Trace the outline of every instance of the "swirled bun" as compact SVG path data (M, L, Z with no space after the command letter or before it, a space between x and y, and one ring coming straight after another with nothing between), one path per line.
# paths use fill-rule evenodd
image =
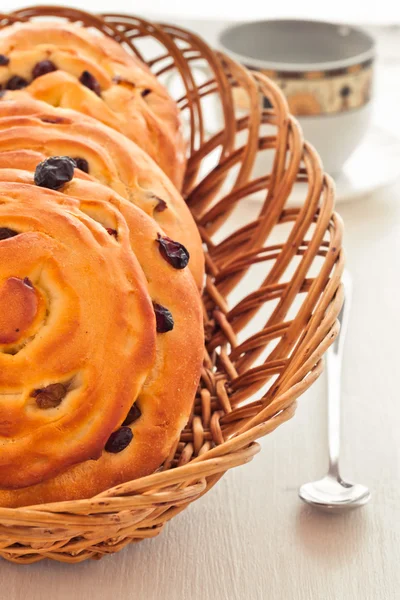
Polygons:
M146 320L150 338L155 334L155 355L145 381L140 376L141 390L132 392L130 405L111 427L113 432L106 442L102 439L102 452L91 460L84 460L61 469L51 477L43 477L37 484L7 491L0 476L0 506L16 506L89 497L117 484L153 472L167 456L189 416L199 378L203 349L202 312L197 288L189 270L175 268L160 251L159 239L166 235L149 216L116 193L95 181L77 168L73 178L58 191L43 190L35 185L33 168L44 157L36 151L13 151L0 154L0 226L17 227L18 223L3 215L45 211L51 215L80 214L84 222L89 222L100 244L104 243L117 253L128 244L134 257L143 271L152 309ZM114 366L115 373L126 379L127 393L138 377L136 373L136 362L131 362L131 373L119 373L119 366ZM108 357L110 338L114 343L112 330L97 340L103 351ZM14 241L16 253L24 235L20 234L8 240L0 241L0 263L5 244ZM64 398L57 408L45 409L34 408L40 415L62 410ZM148 339L141 360L152 356L153 346ZM8 378L5 368L5 381L1 381L0 389L6 390ZM25 406L22 399L15 397L15 403ZM103 421L104 415L101 411L95 414ZM16 373L23 377L20 367L16 366ZM30 397L29 406L35 402L37 397ZM62 439L59 455L64 456ZM88 285L97 277L87 277ZM100 282L107 275L101 272ZM113 366L117 358L111 357Z
M99 457L110 435L137 398L154 363L156 334L154 312L143 273L130 247L128 226L121 221L120 244L116 242L101 225L82 211L76 201L71 201L68 210L53 198L55 193L30 185L3 183L0 192L0 484L6 488L21 488L47 479L74 464ZM113 217L114 211L105 206L104 210Z
M56 22L42 22L17 23L3 29L0 34L0 84L5 89L24 89L31 95L52 105L75 109L92 117L126 135L150 155L180 190L182 184L185 165L185 148L177 106L157 79L144 64L115 41L97 32L71 24Z
M83 160L89 174L133 203L154 219L169 237L182 243L188 250L191 256L190 267L199 288L202 287L204 272L204 258L200 236L192 216L185 202L171 182L146 153L129 139L91 118L71 110L53 107L33 99L23 92L15 92L7 91L0 101L0 152L29 149L45 154L46 156L65 155Z

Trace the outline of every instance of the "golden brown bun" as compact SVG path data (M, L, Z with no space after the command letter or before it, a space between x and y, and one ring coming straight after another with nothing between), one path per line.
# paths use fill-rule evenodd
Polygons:
M116 41L73 24L51 22L19 23L3 29L0 34L0 53L9 59L9 63L0 67L0 84L5 88L12 77L22 77L29 85L25 89L33 96L50 104L74 109L93 117L126 135L148 153L180 189L182 184L185 166L185 150L177 106L157 79L143 63L123 49ZM97 92L79 82L83 72L89 72L97 82ZM37 76L36 65L49 60L58 70Z
M84 462L69 469L53 478L28 488L9 491L0 489L0 506L18 506L63 500L90 497L108 488L128 480L151 473L162 463L188 418L198 383L203 353L203 339L202 316L199 294L193 279L188 269L176 270L161 257L156 240L158 234L163 234L156 224L140 210L107 188L90 180L88 176L76 169L74 179L63 187L62 192L51 192L52 198L68 210L73 196L79 209L109 228L118 230L118 244L120 240L120 221L109 221L109 211L113 211L129 226L131 246L146 276L148 289L152 301L169 309L173 317L174 326L171 331L156 334L156 360L139 395L136 403L141 409L141 416L132 423L133 440L124 450L116 454L104 451L97 461ZM17 165L20 170L25 166L31 171L43 156L35 152L25 151L12 151L7 153L0 153L0 199L3 194L4 186L13 186L21 184L6 184L2 181L23 182L34 191L32 172L13 169L9 165Z
M89 174L138 206L156 221L169 237L183 244L191 254L190 267L199 288L202 287L204 271L204 257L199 233L192 216L185 202L171 182L145 152L124 136L84 115L71 110L56 108L35 100L22 92L7 91L0 103L0 151L31 149L49 156L56 155L65 155L84 158L89 164Z
M36 186L2 182L0 191L0 487L19 488L45 480L74 464L99 457L111 433L123 419L142 388L155 359L155 318L145 278L129 244L129 233L126 223L120 218L120 243L116 243L100 223L87 216L76 201ZM104 214L112 223L119 215L111 206L104 205ZM55 196L64 197L66 205L57 202Z

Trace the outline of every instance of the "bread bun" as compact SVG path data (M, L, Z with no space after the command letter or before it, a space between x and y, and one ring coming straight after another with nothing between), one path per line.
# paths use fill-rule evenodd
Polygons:
M56 199L60 194L32 185L2 182L0 193L0 486L6 488L20 488L42 481L79 462L99 457L109 436L122 420L138 396L154 363L156 337L154 312L143 272L130 247L128 226L112 206L104 205L104 213L112 223L117 222L122 231L118 244L101 224L80 210L78 202L65 196L63 204Z
M69 468L60 470L56 476L42 479L41 483L20 489L0 489L0 506L15 506L89 497L108 488L133 478L149 474L159 467L177 439L189 416L198 383L203 353L202 313L198 291L189 270L173 268L160 251L158 239L163 233L153 220L132 204L76 169L74 178L57 192L35 187L32 165L43 156L26 150L0 154L0 198L13 196L7 204L21 212L21 196L30 196L30 205L47 206L54 205L54 211L83 213L85 219L93 220L92 227L116 249L127 240L145 275L147 288L157 318L154 326L154 313L148 319L148 328L156 331L156 354L151 368L139 392L114 429L117 438L111 437L97 460L82 461ZM104 336L97 341L108 352L108 336ZM125 374L127 383L136 371L136 364L132 361L130 374ZM8 168L10 164L17 164L19 169ZM0 257L2 257L2 242L0 242ZM41 194L50 200L42 201ZM127 439L129 444L120 449ZM121 445L117 436L122 435ZM22 170L25 164L28 170ZM4 487L0 478L0 487Z
M0 55L4 58L0 63L0 83L3 89L24 89L35 98L56 106L75 109L94 118L127 136L150 155L180 190L182 184L185 166L185 149L177 106L157 79L143 62L123 49L121 45L97 31L66 23L45 21L14 24L0 31Z
M114 131L91 118L71 110L55 108L31 98L22 92L7 92L0 101L0 152L12 150L32 149L48 156L57 155L65 155L80 159L85 162L89 174L135 204L155 220L170 238L183 244L191 254L190 267L199 288L203 287L204 259L200 235L189 209L179 193L170 181L145 152L124 136Z

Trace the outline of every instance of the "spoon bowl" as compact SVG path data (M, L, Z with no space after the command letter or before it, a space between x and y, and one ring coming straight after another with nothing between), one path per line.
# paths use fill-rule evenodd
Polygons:
M363 485L346 482L329 474L320 480L302 485L299 491L299 497L305 502L317 508L331 513L336 512L343 512L357 508L367 503L370 498L370 491Z

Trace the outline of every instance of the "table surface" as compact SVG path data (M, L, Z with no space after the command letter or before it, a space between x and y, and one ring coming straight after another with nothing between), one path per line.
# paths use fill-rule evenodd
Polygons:
M326 471L325 381L324 376L301 398L295 418L262 441L262 452L249 464L228 473L213 490L172 521L158 538L129 547L119 554L99 562L89 562L73 566L44 562L23 568L4 562L0 564L1 598L13 600L73 599L130 600L392 600L400 598L400 413L398 391L399 358L397 340L400 329L400 187L400 182L380 192L340 207L346 228L345 242L349 268L354 278L354 302L346 347L343 380L343 450L341 464L344 478L369 485L373 495L370 505L342 517L320 514L299 502L297 495L298 485L322 475ZM393 29L380 34L380 60L375 117L376 122L400 137L400 30ZM203 33L215 31L215 25L202 23Z

